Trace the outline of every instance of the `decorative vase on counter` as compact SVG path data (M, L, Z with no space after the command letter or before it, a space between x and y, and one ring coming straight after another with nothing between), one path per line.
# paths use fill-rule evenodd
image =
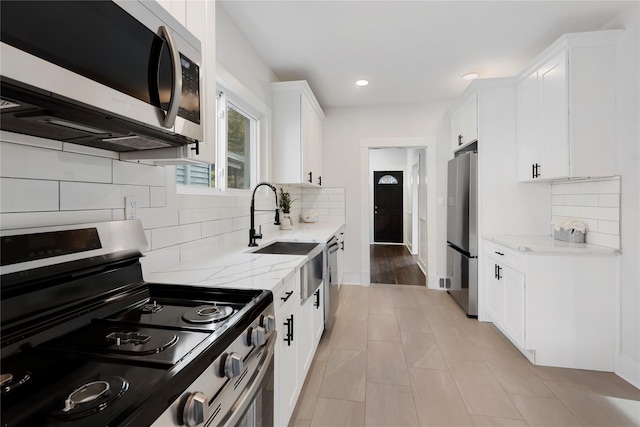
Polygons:
M289 212L285 213L284 212L280 223L280 229L283 230L291 230L293 227L293 220L291 217Z

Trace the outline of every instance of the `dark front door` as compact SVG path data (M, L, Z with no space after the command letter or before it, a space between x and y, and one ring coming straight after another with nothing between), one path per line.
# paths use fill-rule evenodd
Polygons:
M380 242L403 243L403 171L374 171L374 242Z

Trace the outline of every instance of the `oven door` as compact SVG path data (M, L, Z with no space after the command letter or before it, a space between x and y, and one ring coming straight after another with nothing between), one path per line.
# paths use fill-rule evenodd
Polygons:
M234 407L233 412L223 425L226 427L273 427L274 423L274 350L276 338L276 334L274 330L265 348L265 354L258 372L252 382L248 384L246 389Z

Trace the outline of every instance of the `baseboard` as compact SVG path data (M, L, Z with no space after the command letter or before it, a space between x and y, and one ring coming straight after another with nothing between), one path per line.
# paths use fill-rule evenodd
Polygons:
M615 373L623 379L631 384L636 388L640 389L640 362L634 360L623 354L618 354L618 361L616 371Z

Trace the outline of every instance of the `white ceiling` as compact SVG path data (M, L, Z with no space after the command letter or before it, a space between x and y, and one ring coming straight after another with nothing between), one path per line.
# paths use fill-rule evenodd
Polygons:
M476 71L484 78L514 76L533 58L563 33L598 30L633 2L613 1L306 1L269 1L223 0L218 2L280 80L307 80L323 107L409 103L455 99L469 83L459 77L466 72ZM363 78L371 81L368 87L356 87L355 81Z

